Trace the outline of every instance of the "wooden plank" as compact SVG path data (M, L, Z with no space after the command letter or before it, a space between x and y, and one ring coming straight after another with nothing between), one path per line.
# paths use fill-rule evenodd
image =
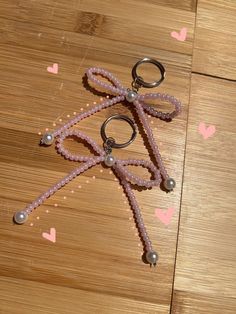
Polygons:
M112 313L116 314L125 313L123 314L129 313L138 314L154 312L156 311L156 304L145 303L143 300L135 300L125 299L118 296L108 295L100 293L96 293L86 290L73 289L47 284L43 284L38 282L21 280L14 278L0 277L0 313L9 314L13 313L16 314L33 314L31 313L39 314L43 313L52 314L74 314L75 312L82 313L92 313L96 312L106 314ZM165 306L160 307L160 313L167 313L167 310ZM78 280L76 277L75 278L71 278L71 280ZM103 312L99 312L101 308Z
M224 296L217 297L204 293L203 294L194 292L194 294L188 291L187 295L185 291L178 291L174 290L174 303L172 313L184 314L189 313L193 314L197 313L206 314L217 314L226 313L228 314L235 313L235 299L230 297Z
M197 2L196 0L190 0L192 1L186 0L181 1L177 0L158 0L158 5L161 5L167 7L177 8L183 10L196 12ZM157 1L155 0L146 0L145 3L157 4ZM142 0L138 0L137 2L143 2Z
M236 109L234 101L236 94L235 83L227 81L197 75L193 75L192 79L190 108L189 112L186 156L180 226L176 271L174 288L175 292L172 309L172 313L190 314L201 313L235 313L236 307L235 295L236 291L235 280L236 276L235 223L236 219L235 208L235 156L236 132L235 121ZM198 132L198 124L203 121L207 126L214 125L216 130L214 135L205 140Z
M193 71L208 74L214 76L235 80L236 80L236 35L235 31L236 27L236 0L199 0L197 12L195 37L194 42L193 67Z
M39 28L44 27L58 30L65 39L65 32L82 34L89 37L93 36L97 40L103 39L108 41L111 46L115 42L119 43L134 44L142 47L155 48L166 50L189 55L192 55L193 33L195 18L195 12L182 10L177 7L166 7L158 4L129 0L122 3L114 1L82 1L76 6L69 6L66 0L62 1L58 4L53 1L46 2L42 0L29 3L29 0L23 1L13 1L14 5L8 6L7 2L0 2L1 9L0 18L7 16L7 20L27 23L30 29L31 25L38 26L39 33L44 33ZM176 40L171 37L171 31L178 31L184 27L188 28L187 40L182 42Z

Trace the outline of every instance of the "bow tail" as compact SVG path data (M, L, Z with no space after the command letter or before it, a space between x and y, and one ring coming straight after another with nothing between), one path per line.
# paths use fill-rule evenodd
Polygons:
M142 217L140 208L138 204L134 193L129 182L125 179L121 166L120 166L116 164L113 168L117 175L120 180L131 206L133 211L134 217L140 237L144 245L145 251L152 251L152 245L146 230L146 228Z
M50 197L57 192L60 188L64 186L74 179L76 177L90 168L95 165L101 162L104 158L105 157L100 156L92 158L85 162L80 166L76 168L63 178L51 187L45 192L42 194L26 207L24 210L25 211L29 214L35 209L42 204L43 204L46 199Z
M140 102L138 101L134 101L134 104L138 115L140 120L143 125L146 132L148 141L153 151L154 155L154 157L158 165L160 172L161 173L163 178L166 179L168 178L168 175L163 163L158 147L154 139L154 137L152 131L150 127L144 111Z

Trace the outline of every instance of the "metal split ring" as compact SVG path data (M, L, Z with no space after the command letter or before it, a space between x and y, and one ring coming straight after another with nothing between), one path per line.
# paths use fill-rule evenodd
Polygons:
M165 69L163 65L161 63L154 59L146 57L144 57L144 58L138 61L134 66L132 70L132 75L134 82L135 85L141 87L152 88L160 85L163 80L164 80L165 76ZM149 82L145 82L142 77L137 74L137 68L144 63L149 63L153 64L159 69L161 76L162 77L158 80L150 83Z
M119 114L116 114L111 116L105 120L101 127L101 136L105 144L109 142L110 147L115 148L123 148L129 145L133 142L137 135L136 126L133 120L132 120L127 116ZM123 120L127 122L131 127L133 131L133 132L130 139L126 142L121 144L117 143L116 142L113 138L109 137L107 137L106 132L106 127L109 122L113 120L113 119L118 120Z

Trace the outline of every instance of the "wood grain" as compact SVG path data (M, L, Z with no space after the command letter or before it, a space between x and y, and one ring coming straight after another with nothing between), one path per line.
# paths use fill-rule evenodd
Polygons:
M195 36L194 44L193 63L193 71L203 73L210 75L229 79L236 80L236 35L235 31L236 27L236 4L235 0L198 0Z
M27 0L23 1L12 1L10 8L6 1L1 1L1 11L0 15L4 20L5 25L13 21L20 24L22 28L32 29L30 33L36 36L41 32L44 39L44 26L60 35L65 46L68 50L73 49L73 45L68 42L70 37L77 38L76 43L80 37L76 34L84 35L90 38L92 47L98 42L106 41L106 44L102 45L103 51L109 51L112 47L113 43L120 43L119 52L130 56L128 45L135 45L142 50L146 47L192 55L193 33L195 18L195 13L191 11L179 10L178 6L172 7L160 5L157 3L148 3L145 1L133 1L133 0L117 2L111 1L99 1L93 0L87 1L80 1L69 6L66 0L45 2L41 0L32 2ZM188 40L184 42L179 42L177 40L173 46L173 39L170 35L171 31L178 30L183 27L188 27ZM126 44L126 48L123 52L122 46ZM24 41L25 46L31 43ZM57 41L56 46L61 42ZM184 2L190 4L191 1ZM3 17L7 15L7 20ZM8 34L8 25L6 28ZM36 28L38 31L35 35ZM153 55L152 51L148 51Z
M1 293L0 297L1 305L0 313L13 313L18 314L35 312L36 313L44 313L51 314L64 313L68 314L81 313L93 313L97 309L102 309L98 313L108 314L113 313L117 314L122 313L135 313L139 314L146 313L156 313L156 305L148 303L142 300L131 300L118 296L114 296L100 293L96 293L86 290L72 289L55 285L45 284L38 282L21 280L13 278L3 277L1 281L0 289ZM164 305L160 307L160 313L165 313L167 310Z
M234 101L236 96L235 83L222 80L193 75L191 89L191 97L188 122L188 130L183 190L177 260L174 289L174 296L172 312L184 314L207 313L235 313L236 305L235 295L236 291L235 279L236 275L235 225L236 221L235 206L235 165L236 157L234 148L236 143L236 132L235 121L236 109ZM205 141L197 131L198 125L203 120L207 126L212 125L216 126L216 133Z

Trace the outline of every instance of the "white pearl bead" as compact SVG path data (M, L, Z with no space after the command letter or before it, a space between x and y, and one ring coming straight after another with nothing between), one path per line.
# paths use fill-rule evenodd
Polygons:
M176 184L174 179L172 178L167 178L164 182L164 187L169 191L173 190L175 188Z
M151 265L154 264L154 265L156 264L158 260L158 256L157 252L153 251L148 251L146 254L146 258L147 262L151 264Z
M19 211L15 213L14 216L14 222L18 224L22 224L26 222L28 218L28 214L24 211Z
M115 163L115 157L111 155L108 155L106 156L104 161L107 166L110 167Z
M128 92L126 96L126 100L129 102L133 102L137 97L137 93L135 91L131 90L129 91Z
M42 144L48 145L48 146L52 144L54 140L54 136L50 133L45 133L42 138L41 141Z

